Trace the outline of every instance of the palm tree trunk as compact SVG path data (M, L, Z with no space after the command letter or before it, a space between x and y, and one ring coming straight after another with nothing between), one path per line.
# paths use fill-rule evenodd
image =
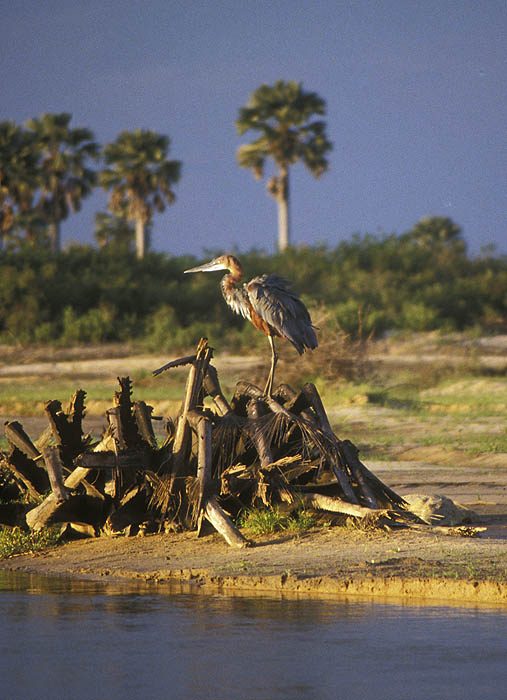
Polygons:
M142 218L137 218L135 224L136 248L136 254L138 259L143 259L145 255L146 249L146 235L145 226L144 222Z
M283 252L290 244L290 231L289 208L289 169L285 166L280 169L278 181L278 194L277 198L278 206L278 245L279 251Z
M50 223L49 228L50 243L52 251L56 252L60 250L61 246L61 240L60 223L57 221Z

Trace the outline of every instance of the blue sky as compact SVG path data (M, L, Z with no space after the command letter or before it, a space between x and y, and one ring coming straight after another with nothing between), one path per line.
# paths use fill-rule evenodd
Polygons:
M255 0L166 0L10 1L2 0L0 118L21 123L44 112L72 112L72 126L88 126L101 144L113 140L121 130L142 127L170 136L172 158L183 161L182 179L175 188L177 202L155 217L152 247L177 255L185 253L201 254L204 249L274 250L277 223L275 202L266 192L265 185L236 164L236 148L250 136L238 137L234 125L238 110L260 84L295 79L327 101L327 135L334 144L328 172L317 181L299 164L292 169L292 241L294 245L326 243L332 246L356 233L405 232L424 216L448 216L461 226L472 254L486 244L496 244L498 252L507 252L506 62L507 6L504 0ZM94 213L106 209L106 196L100 191L84 203L82 213L73 216L63 225L63 241L93 242Z

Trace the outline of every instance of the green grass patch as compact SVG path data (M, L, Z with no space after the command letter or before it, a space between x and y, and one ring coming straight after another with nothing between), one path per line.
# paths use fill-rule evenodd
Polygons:
M254 508L244 511L239 518L239 526L245 530L249 535L267 535L282 531L286 531L300 534L315 526L315 519L309 512L303 509L284 514L277 506L273 508Z
M11 382L7 384L0 384L0 404L4 413L22 415L36 415L41 413L41 408L46 401L54 399L60 400L65 411L72 396L77 389L84 389L86 393L86 402L97 401L106 401L113 405L113 397L115 392L119 390L119 384L114 376L110 379L82 378L78 380L42 377L35 380L27 379L22 382ZM181 375L168 381L165 377L153 378L149 373L132 373L133 389L132 400L141 400L147 402L181 400L184 391L185 377Z
M34 552L43 551L56 546L60 530L58 527L44 529L38 532L26 532L17 527L10 529L11 528L0 527L0 558L6 558L14 555Z

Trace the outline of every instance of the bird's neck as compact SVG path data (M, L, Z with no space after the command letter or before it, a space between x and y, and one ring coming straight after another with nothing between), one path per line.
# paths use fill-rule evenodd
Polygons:
M222 279L220 285L223 297L228 306L236 313L248 318L248 302L245 298L246 294L243 288L236 285L241 281L241 276L236 276L233 274L226 274Z
M225 275L223 277L220 284L223 295L226 300L227 300L228 295L232 293L236 289L236 285L240 282L241 278L241 273L239 276L229 272Z

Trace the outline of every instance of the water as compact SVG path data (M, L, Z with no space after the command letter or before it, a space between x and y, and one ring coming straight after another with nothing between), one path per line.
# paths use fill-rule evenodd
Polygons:
M507 609L488 610L473 608L417 607L334 600L283 599L274 597L214 596L128 585L124 587L15 574L0 570L0 697L10 700L115 700L342 700L420 700L504 700L507 686Z

